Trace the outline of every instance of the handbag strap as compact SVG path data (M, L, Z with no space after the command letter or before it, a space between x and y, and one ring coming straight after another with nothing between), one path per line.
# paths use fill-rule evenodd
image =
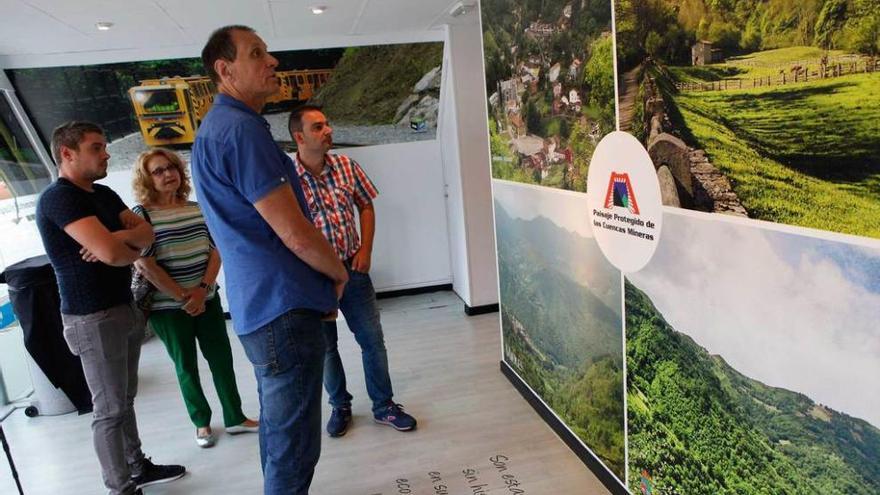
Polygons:
M141 204L137 204L134 208L139 208L141 211L143 215L144 220L152 226L153 224L151 220L150 216L145 206Z
M140 207L141 210L143 214L143 217L146 221L147 222L152 225L152 222L148 212L146 208L142 204L138 204L135 208Z

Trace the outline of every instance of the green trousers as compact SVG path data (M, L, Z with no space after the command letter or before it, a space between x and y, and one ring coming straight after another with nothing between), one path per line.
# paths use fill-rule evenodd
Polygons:
M182 310L163 310L154 312L149 316L149 321L154 331L164 344L175 366L179 384L188 413L192 421L197 428L210 426L211 410L200 383L196 347L196 342L209 366L223 411L224 423L226 427L242 424L246 418L242 411L241 400L235 379L232 354L219 294L212 299L207 302L205 312L195 317L190 316Z

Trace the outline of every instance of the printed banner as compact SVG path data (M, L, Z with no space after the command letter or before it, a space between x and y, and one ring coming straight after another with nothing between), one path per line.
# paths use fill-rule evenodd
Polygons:
M661 0L545 0L541 2L483 1L482 10L504 361L617 481L609 490L637 494L880 494L880 327L880 54L880 3L876 0L755 1Z
M272 52L279 61L276 71L280 84L280 91L268 100L263 112L275 140L288 152L296 148L288 132L288 117L290 109L305 103L321 105L334 130L334 145L342 147L360 146L435 139L440 101L443 43L432 42L325 49ZM117 63L87 66L16 69L7 69L6 73L45 142L50 142L52 130L59 124L72 119L93 121L104 128L109 138L110 170L130 170L139 153L151 147L175 147L188 162L189 151L202 120L210 109L217 89L205 72L200 58Z

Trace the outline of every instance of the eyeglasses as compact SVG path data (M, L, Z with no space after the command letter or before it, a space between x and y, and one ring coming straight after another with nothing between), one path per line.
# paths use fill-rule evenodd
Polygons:
M177 166L172 165L162 167L158 167L149 173L154 177L160 177L164 175L166 171L178 172Z

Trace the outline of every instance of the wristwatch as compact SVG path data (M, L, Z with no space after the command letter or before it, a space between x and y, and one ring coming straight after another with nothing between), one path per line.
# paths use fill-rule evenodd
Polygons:
M203 281L199 283L198 287L207 290L210 288L210 285Z

